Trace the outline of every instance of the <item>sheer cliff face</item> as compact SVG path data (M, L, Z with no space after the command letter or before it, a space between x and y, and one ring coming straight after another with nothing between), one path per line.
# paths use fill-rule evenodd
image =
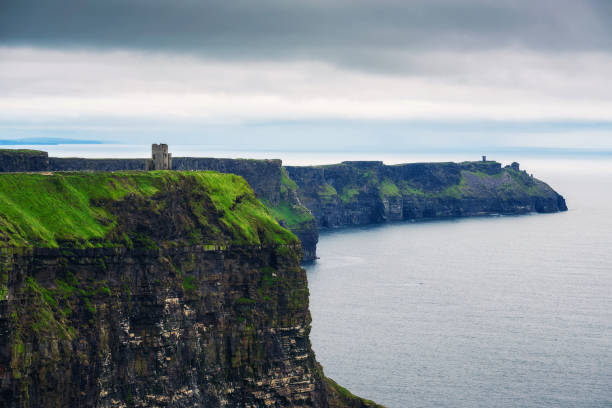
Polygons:
M531 212L554 212L567 210L564 199L546 184L519 170L518 165L503 168L496 162L436 163L422 163L388 166L378 162L346 162L337 165L310 167L286 167L289 174L299 187L298 193L302 202L316 217L319 227L328 228L384 222L391 220L408 220L428 218L470 216L492 214L521 214Z
M0 149L0 172L13 172L36 171L43 171L48 169L49 165L49 160L47 152L33 150L11 149Z
M300 264L300 245L295 236L277 224L241 177L207 172L154 172L146 173L73 173L58 175L0 174L0 242L0 406L13 407L120 406L163 407L225 406L230 407L297 406L374 406L368 402L339 392L340 388L323 377L309 342L310 321L306 275Z
M161 407L224 406L327 406L321 371L317 368L308 337L310 326L306 277L298 262L298 248L207 250L200 246L156 250L128 250L124 248L99 248L83 250L47 249L4 252L3 261L8 278L0 318L3 334L0 346L0 370L2 374L0 405L8 407L125 406Z

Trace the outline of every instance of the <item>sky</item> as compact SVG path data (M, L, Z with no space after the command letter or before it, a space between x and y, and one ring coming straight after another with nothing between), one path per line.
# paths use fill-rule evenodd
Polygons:
M612 1L608 0L333 0L225 0L217 1L195 0L3 0L0 4L0 139L55 137L122 143L168 143L225 146L238 149L337 150L393 150L496 147L569 148L612 150Z

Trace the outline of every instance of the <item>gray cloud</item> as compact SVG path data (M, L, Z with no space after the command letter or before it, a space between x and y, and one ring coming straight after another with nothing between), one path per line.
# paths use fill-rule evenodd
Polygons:
M612 3L608 0L522 0L505 2L497 0L421 0L411 1L389 0L368 1L362 0L309 1L287 0L180 1L154 0L59 0L51 1L29 0L4 0L0 6L0 44L11 46L27 46L61 48L104 48L186 53L221 59L314 59L349 66L385 70L410 70L413 66L402 55L425 50L466 51L514 48L548 52L597 51L609 52L612 48Z

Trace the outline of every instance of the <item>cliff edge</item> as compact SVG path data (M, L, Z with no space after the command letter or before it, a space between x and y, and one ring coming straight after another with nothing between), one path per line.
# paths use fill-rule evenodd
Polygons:
M333 228L398 220L412 220L432 218L473 216L495 214L523 214L531 212L547 213L568 210L564 198L545 183L520 170L517 162L503 168L500 163L492 161L453 163L416 163L396 165L387 165L375 162L345 162L333 165L300 167L290 166L285 167L290 177L298 186L298 195L302 203L312 211L320 228Z
M368 407L377 405L354 396L324 377L309 342L310 320L306 274L300 266L300 244L296 236L279 225L241 177L213 172L160 172L0 174L0 405L8 407L182 407L205 406L249 407L279 406L312 407Z

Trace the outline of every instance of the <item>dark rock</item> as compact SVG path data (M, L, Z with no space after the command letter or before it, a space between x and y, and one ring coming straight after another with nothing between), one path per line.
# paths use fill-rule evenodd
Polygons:
M49 160L47 152L42 151L30 150L0 149L0 172L22 172L45 171L49 169Z
M49 160L49 171L113 171L136 170L145 170L147 161L146 159L101 159L79 158L57 158L51 157Z
M286 166L287 172L299 187L298 193L303 204L311 210L321 228L335 228L352 225L360 225L390 221L446 217L458 217L494 214L522 214L530 212L554 212L567 210L564 198L543 182L530 176L526 172L517 170L519 164L502 168L500 163L491 161L456 163L418 163L387 166L379 162L345 162L335 165L308 167Z

